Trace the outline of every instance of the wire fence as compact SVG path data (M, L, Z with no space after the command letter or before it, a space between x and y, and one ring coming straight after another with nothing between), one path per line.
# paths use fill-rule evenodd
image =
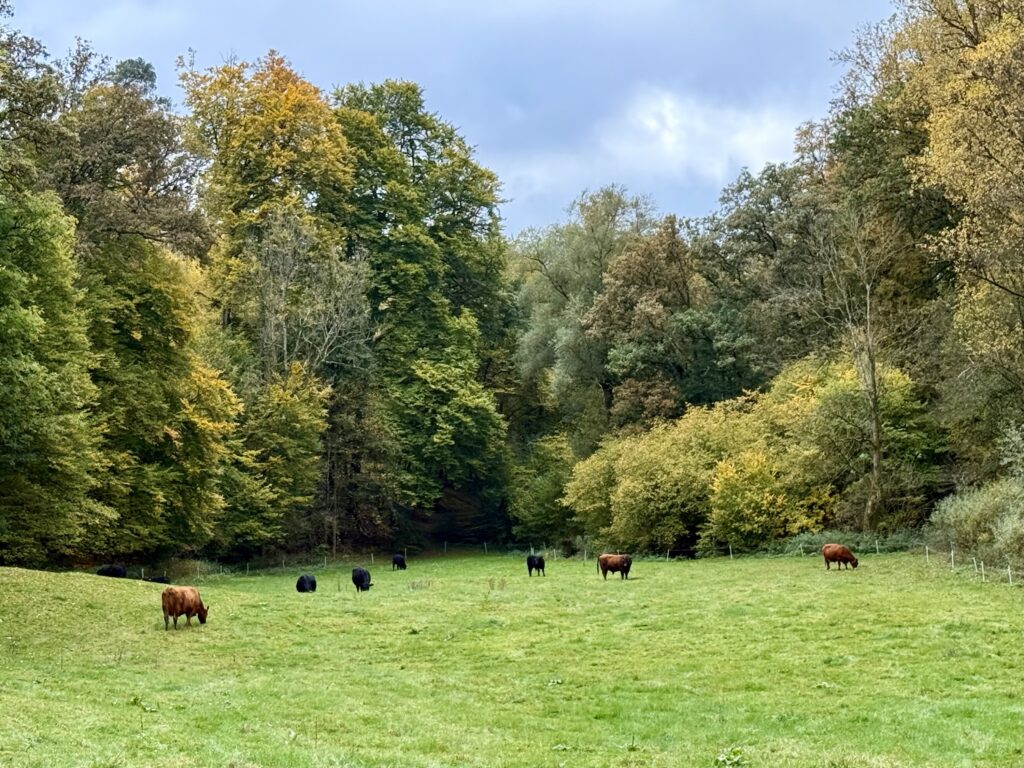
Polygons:
M976 556L957 552L956 547L951 547L948 552L936 550L924 545L924 553L925 561L938 567L947 568L954 572L976 578L985 583L1001 583L1010 586L1020 586L1024 581L1024 572L1014 569L1011 563L1007 562L1002 564L990 562Z

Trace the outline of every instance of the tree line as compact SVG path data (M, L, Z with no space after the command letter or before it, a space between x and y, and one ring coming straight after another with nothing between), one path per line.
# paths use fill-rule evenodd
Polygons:
M282 549L334 551L381 543L485 540L653 551L755 549L780 538L828 527L888 531L924 525L953 541L997 547L1001 557L1024 558L1023 475L1024 279L1019 168L1024 167L1016 84L1024 43L1024 3L963 0L902 0L893 18L861 31L843 57L847 70L828 116L797 131L794 160L740 173L709 217L661 216L652 201L615 185L581 194L560 222L506 239L500 224L501 184L454 127L427 108L422 90L410 82L347 85L327 94L301 77L279 53L202 70L180 59L181 111L157 94L154 68L142 59L111 62L83 44L58 60L14 27L9 4L0 0L5 21L0 36L0 562L29 563L184 554L236 559Z

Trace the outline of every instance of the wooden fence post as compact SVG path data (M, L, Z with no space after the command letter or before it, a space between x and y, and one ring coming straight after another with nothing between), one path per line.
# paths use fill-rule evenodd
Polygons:
M729 543L729 552L730 560L734 559L733 558L733 553L731 543Z

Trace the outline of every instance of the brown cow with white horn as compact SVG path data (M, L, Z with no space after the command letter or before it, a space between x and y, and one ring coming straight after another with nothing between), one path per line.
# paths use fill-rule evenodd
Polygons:
M203 604L197 589L193 587L186 587L170 586L162 592L162 601L165 630L169 629L169 619L172 618L176 630L178 617L184 614L187 618L186 625L191 627L191 619L193 615L197 616L200 624L206 623L209 606Z

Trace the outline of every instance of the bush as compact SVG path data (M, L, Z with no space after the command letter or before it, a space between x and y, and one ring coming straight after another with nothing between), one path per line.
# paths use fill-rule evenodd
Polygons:
M803 514L790 499L780 477L781 472L761 450L749 450L718 463L712 483L711 512L701 537L725 542L742 549L755 549L761 544L816 527L821 522Z
M1008 562L1015 568L1024 567L1024 479L1013 477L994 481L977 489L962 491L941 501L931 518L930 539L935 546L944 549L953 548L967 552L987 562L1002 564Z

